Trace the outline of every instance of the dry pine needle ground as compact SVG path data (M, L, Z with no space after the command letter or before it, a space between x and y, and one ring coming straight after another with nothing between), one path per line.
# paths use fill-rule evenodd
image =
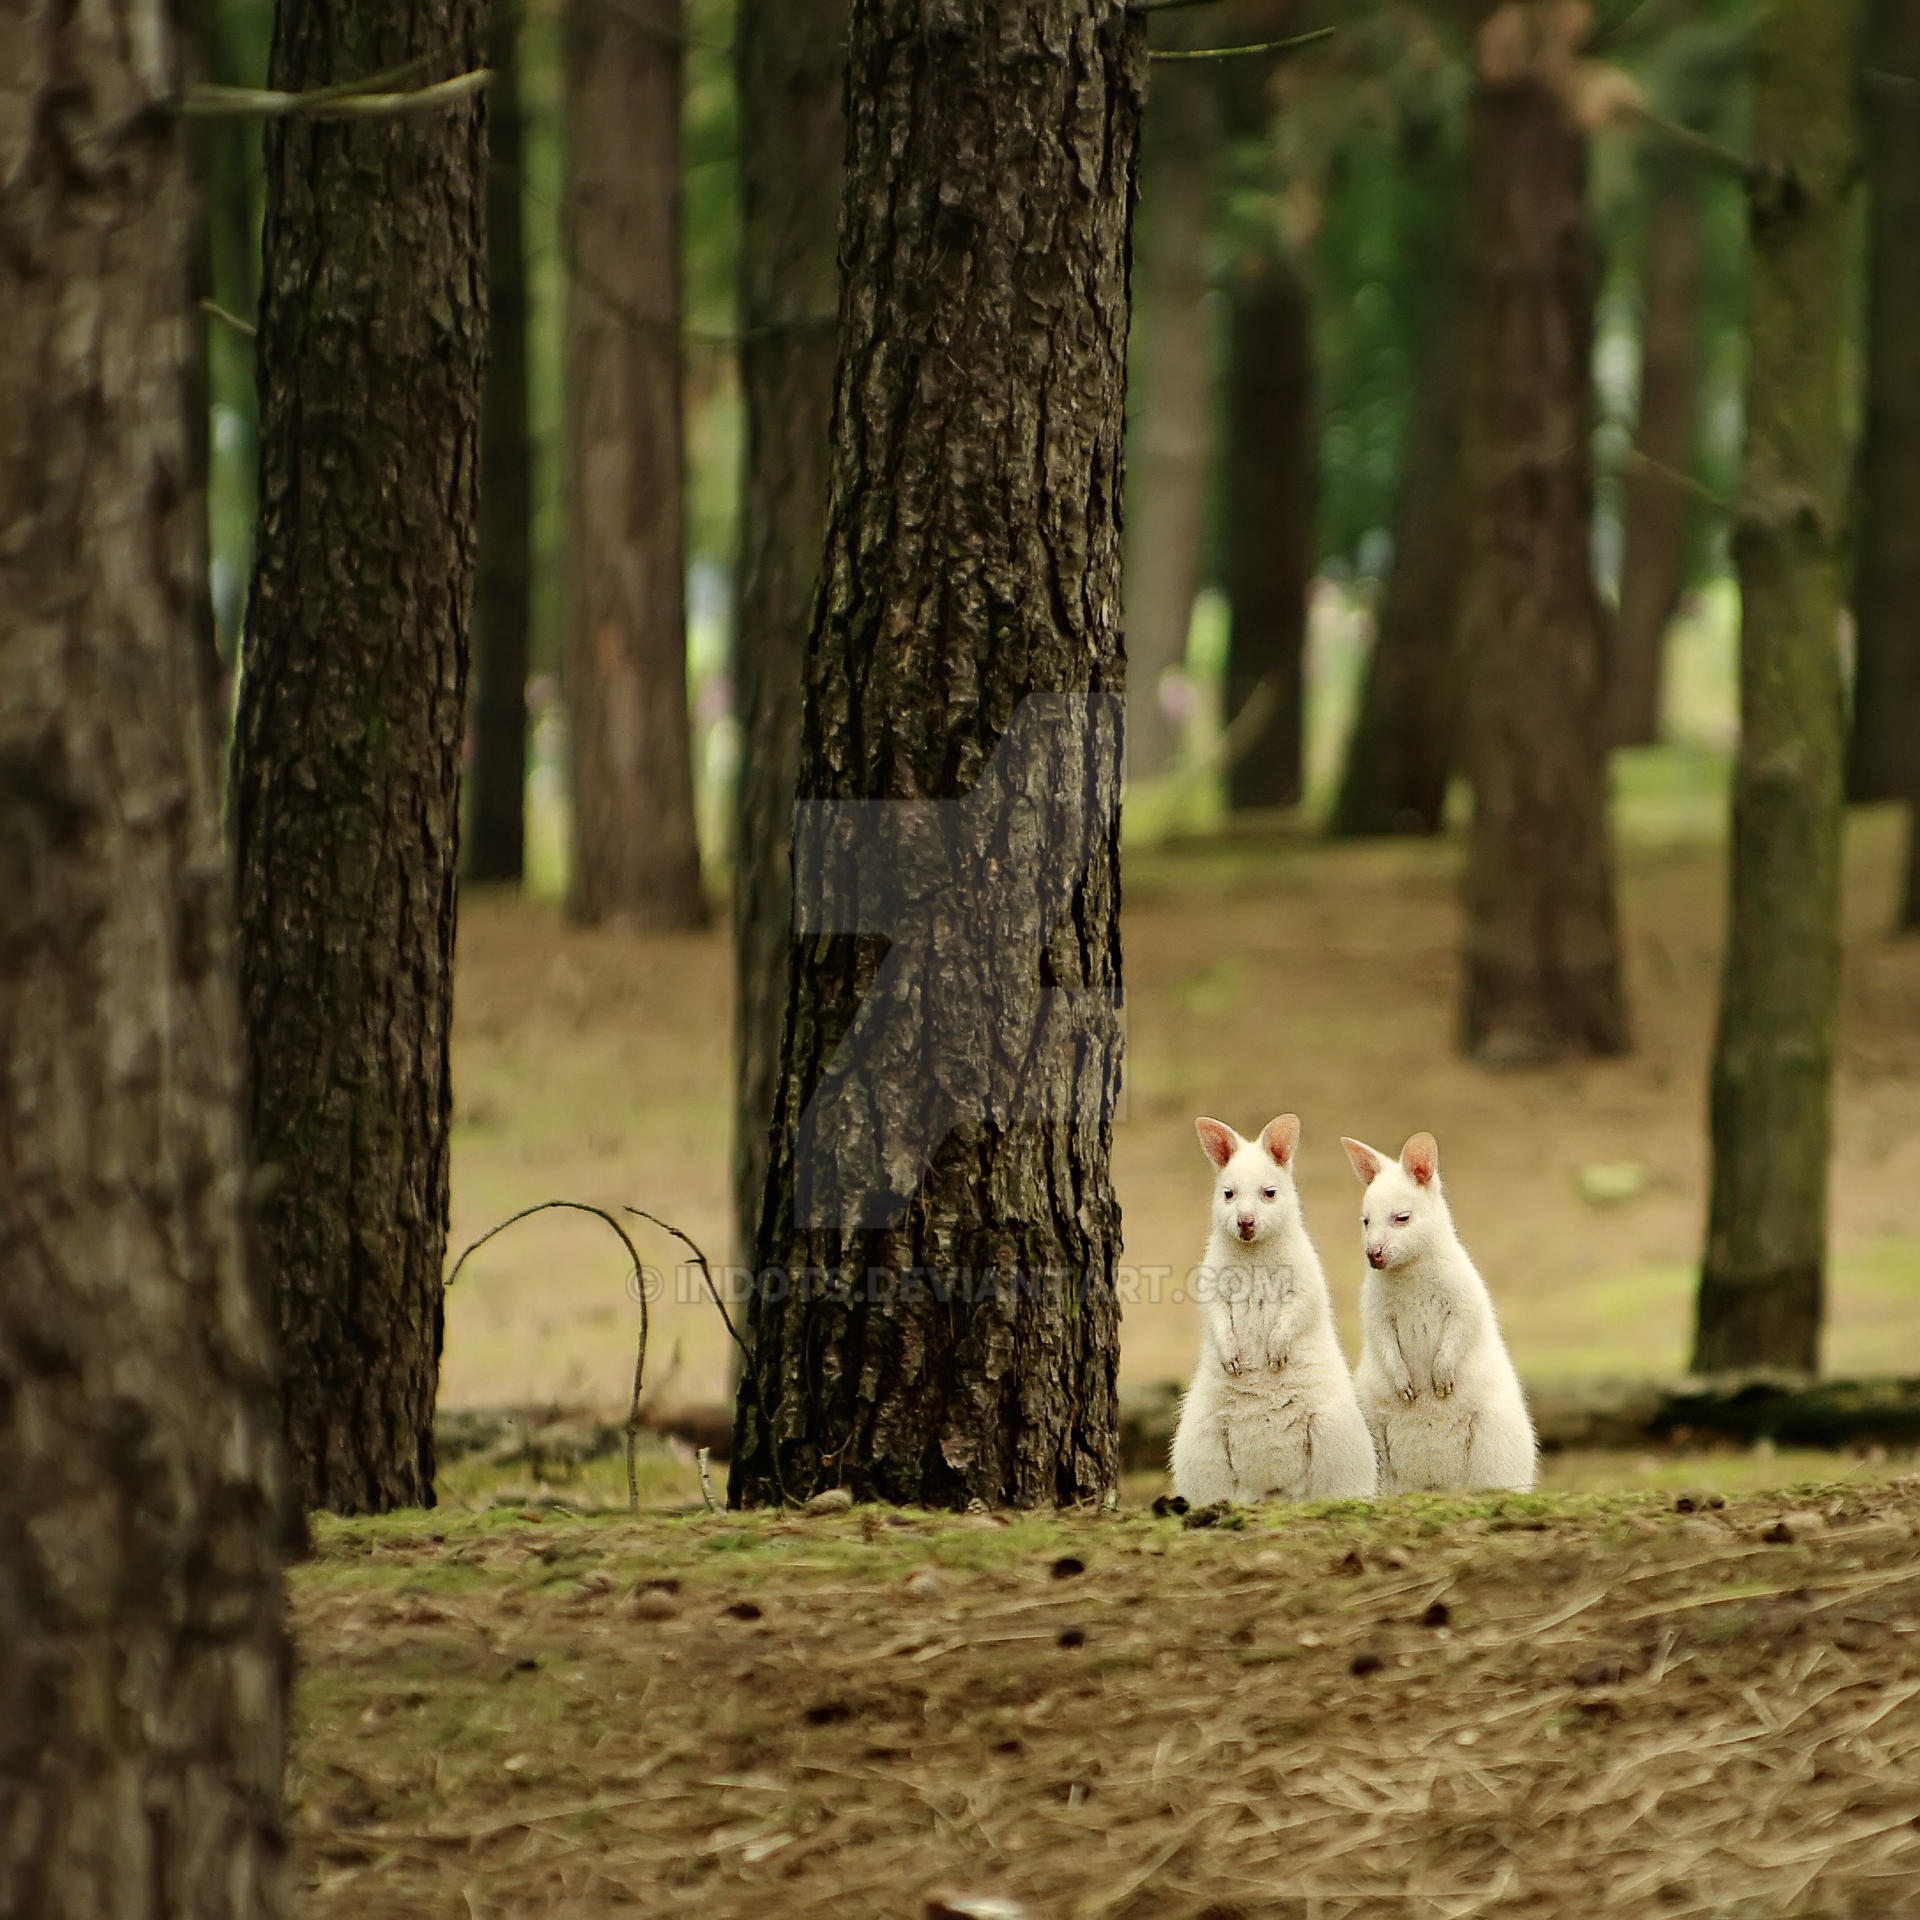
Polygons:
M1238 1527L1193 1528L1135 1510L1101 1517L596 1515L511 1508L320 1525L314 1555L293 1577L300 1647L292 1813L307 1913L317 1916L594 1914L917 1915L992 1895L1032 1917L1575 1914L1895 1916L1920 1909L1920 1477L1708 1502L1651 1494L1393 1502L1372 1510L1261 1509Z

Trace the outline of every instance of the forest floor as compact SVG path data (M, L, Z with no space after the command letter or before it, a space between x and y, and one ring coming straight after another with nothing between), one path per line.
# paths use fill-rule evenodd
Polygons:
M1348 1915L1894 1916L1920 1908L1920 1489L1905 1461L1726 1450L1550 1455L1539 1495L1317 1511L1271 1506L1204 1528L1152 1515L1159 1475L1131 1478L1118 1512L1096 1516L732 1515L706 1510L687 1450L666 1442L641 1456L641 1513L629 1515L618 1462L450 1461L435 1512L320 1523L290 1586L299 1657L291 1780L296 1869L315 1920L573 1914L1016 1916L1037 1920L1337 1920ZM1674 750L1620 759L1615 810L1636 1051L1623 1060L1496 1075L1453 1055L1458 839L1331 849L1284 822L1128 852L1124 882L1130 1064L1113 1165L1126 1237L1123 1379L1178 1379L1191 1361L1194 1309L1177 1295L1203 1236L1206 1188L1191 1118L1208 1111L1249 1130L1286 1108L1304 1116L1301 1191L1351 1341L1360 1262L1343 1131L1393 1150L1416 1127L1437 1133L1451 1200L1528 1376L1680 1373L1706 1195L1705 1089L1724 895L1724 759ZM540 1199L647 1206L728 1260L729 955L723 931L651 938L569 928L552 906L474 893L463 902L455 1039L454 1246ZM1920 1373L1920 944L1888 938L1902 824L1883 809L1849 820L1827 1365L1832 1372ZM450 1294L443 1402L625 1409L636 1322L621 1252L596 1221L543 1215L479 1253ZM641 1240L665 1274L648 1374L661 1401L720 1397L725 1335L670 1240Z
M1920 1479L1853 1464L1837 1483L1718 1496L1722 1456L1692 1463L1692 1492L1572 1493L1322 1509L1263 1507L1202 1529L1151 1514L1137 1488L1117 1513L1043 1518L860 1510L821 1516L627 1511L609 1478L540 1506L472 1484L433 1513L316 1524L313 1554L291 1576L299 1662L291 1782L296 1871L313 1920L589 1914L1027 1916L1029 1920L1337 1920L1350 1915L1896 1916L1920 1900Z
M1489 1281L1523 1375L1678 1374L1685 1365L1706 1195L1705 1096L1724 904L1724 758L1687 748L1617 756L1615 821L1635 1051L1624 1059L1494 1073L1454 1054L1459 838L1332 847L1285 822L1128 852L1124 869L1128 1076L1112 1161L1124 1231L1122 1379L1141 1383L1184 1376L1193 1355L1197 1316L1179 1286L1205 1238L1207 1186L1192 1117L1210 1112L1249 1132L1284 1109L1303 1115L1300 1191L1351 1344L1361 1268L1356 1187L1337 1138L1352 1133L1392 1152L1417 1128L1435 1132L1455 1219ZM456 1003L453 1243L457 1249L518 1208L552 1197L648 1207L690 1231L717 1262L734 1258L729 1214L730 954L724 931L653 937L570 928L554 906L475 892L463 902ZM1920 941L1889 938L1904 826L1891 808L1851 816L1846 851L1846 948L1836 1099L1827 1370L1837 1373L1920 1371ZM553 1214L520 1225L476 1255L449 1298L444 1404L550 1403L623 1410L631 1386L633 1314L622 1251L597 1221ZM713 1401L724 1393L726 1335L674 1243L637 1226L643 1256L661 1265L651 1375L665 1401Z

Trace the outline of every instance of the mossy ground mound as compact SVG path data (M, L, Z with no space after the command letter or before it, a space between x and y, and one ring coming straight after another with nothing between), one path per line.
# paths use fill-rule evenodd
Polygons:
M317 1525L314 1552L292 1580L302 1663L296 1711L292 1817L309 1914L922 1914L940 1897L996 1895L1034 1916L1482 1914L1900 1914L1920 1887L1915 1764L1920 1748L1920 1478L1855 1471L1843 1482L1760 1493L1586 1493L1249 1512L1240 1526L1190 1527L1132 1504L1106 1516L948 1516L869 1509L818 1517L495 1506Z

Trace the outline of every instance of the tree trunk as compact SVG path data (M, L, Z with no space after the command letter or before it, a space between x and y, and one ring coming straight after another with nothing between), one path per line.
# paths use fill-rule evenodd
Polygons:
M449 1030L459 813L485 348L484 265L485 122L480 102L359 123L294 117L269 122L263 294L257 344L261 423L260 516L232 775L258 1260L277 1282L293 1478L304 1503L348 1512L430 1504L448 1193ZM438 78L482 64L482 0L431 0L399 11L376 0L279 0L269 84L286 91L336 84L427 58Z
M568 150L567 438L570 594L565 675L570 719L574 846L570 913L585 924L613 920L643 928L692 928L705 920L694 809L686 671L682 474L681 277L679 238L682 0L569 0L565 25Z
M1575 50L1562 37L1578 10L1512 0L1483 26L1472 114L1467 576L1462 589L1462 645L1473 664L1467 735L1475 801L1465 885L1464 1050L1491 1064L1519 1064L1575 1054L1617 1054L1629 1045L1606 818L1600 624L1589 555L1591 366L1594 265L1585 212L1585 145L1561 86Z
M1161 701L1162 678L1185 661L1189 625L1201 578L1209 434L1209 351L1203 303L1210 283L1205 249L1213 210L1213 164L1219 141L1215 88L1210 77L1175 65L1156 72L1142 132L1139 243L1135 273L1135 363L1139 376L1130 448L1125 548L1125 616L1128 659L1127 762L1130 778L1143 780L1167 772L1181 746L1181 731Z
M1664 637L1685 585L1691 499L1685 481L1692 459L1698 387L1701 220L1698 177L1690 163L1663 160L1646 168L1648 201L1643 244L1640 399L1634 452L1625 483L1621 595L1609 674L1610 740L1615 746L1649 745L1658 738Z
M1856 156L1852 128L1853 8L1826 0L1784 0L1760 14L1753 41L1755 184L1750 188L1745 461L1734 543L1742 593L1741 736L1734 774L1730 913L1711 1084L1712 1187L1693 1364L1700 1373L1761 1364L1814 1370L1823 1308L1831 1079L1838 987L1843 701L1836 641L1844 534L1842 392L1847 254L1847 191Z
M31 57L0 70L6 165L0 172L0 604L0 1221L0 1405L7 1440L0 1508L0 1912L58 1920L269 1920L289 1907L280 1792L288 1659L278 1564L286 1502L267 1315L242 1262L239 1041L207 670L195 619L204 573L204 498L192 490L187 391L192 220L174 8L150 0L40 14Z
M848 0L743 0L735 26L743 196L740 369L744 417L739 594L735 626L734 679L742 742L733 853L736 990L735 1166L736 1246L748 1258L757 1235L766 1179L792 941L791 841L801 734L801 695L814 585L825 539L838 280L837 235L845 137L844 94Z
M1145 47L1139 22L1101 0L1038 0L1013 10L983 0L856 0L852 15L842 300L826 556L808 649L796 859L797 943L731 1482L737 1504L765 1503L841 1483L860 1496L943 1505L1064 1503L1104 1497L1116 1474L1118 1212L1107 1167L1118 1078L1118 825L1123 667L1118 607L1129 230Z
M1316 554L1315 497L1317 465L1310 300L1303 276L1273 241L1247 251L1231 276L1226 438L1225 585L1232 618L1225 712L1235 735L1227 779L1229 805L1236 810L1291 806L1302 797L1305 643L1309 592Z
M1863 95L1869 204L1865 419L1860 454L1860 507L1854 585L1856 651L1847 791L1856 800L1903 798L1920 822L1920 252L1914 245L1920 201L1920 0L1870 0ZM1904 930L1920 930L1920 830L1910 829L1909 875L1899 923Z
M210 484L218 471L227 526L214 528L215 500L209 495L210 531L237 533L243 550L231 575L207 596L206 615L223 677L238 657L243 587L250 556L245 550L252 523L256 415L252 342L233 324L252 325L258 307L258 207L260 130L256 122L215 116L197 120L192 129L191 150L199 199L203 282L196 291L229 315L197 314L203 372L199 461ZM191 9L189 58L201 78L222 85L256 84L259 71L249 69L250 46L229 2ZM211 408L218 405L243 427L239 445L216 460L213 454ZM230 713L226 699L216 702L215 717L223 741Z
M522 120L519 91L520 0L490 0L489 44L488 305L488 363L483 407L479 544L474 613L474 704L466 872L472 880L519 883L523 874L530 600L531 449L528 425L527 313L522 206Z
M1422 341L1394 511L1392 562L1377 607L1375 630L1328 831L1337 838L1438 832L1443 825L1447 783L1455 763L1466 673L1457 632L1467 541L1467 491L1460 478L1467 370L1458 231L1463 202L1460 164L1434 123L1423 120L1411 127L1402 148L1404 217L1400 242L1419 305L1431 317Z
M1920 216L1920 0L1868 0L1862 105L1869 201L1864 430L1860 450L1860 509L1853 588L1856 649L1847 773L1847 796L1859 802L1909 797L1920 784L1920 561L1920 252L1913 242ZM1920 924L1911 910L1904 924Z

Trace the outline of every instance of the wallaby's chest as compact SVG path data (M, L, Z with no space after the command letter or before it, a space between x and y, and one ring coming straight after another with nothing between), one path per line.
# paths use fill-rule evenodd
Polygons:
M1285 1256L1256 1263L1221 1255L1221 1249L1215 1247L1205 1272L1204 1281L1208 1300L1239 1323L1254 1323L1275 1315L1292 1299L1297 1281L1297 1266Z
M1425 1280L1408 1284L1383 1288L1382 1310L1407 1362L1416 1369L1431 1361L1457 1305L1447 1291Z

